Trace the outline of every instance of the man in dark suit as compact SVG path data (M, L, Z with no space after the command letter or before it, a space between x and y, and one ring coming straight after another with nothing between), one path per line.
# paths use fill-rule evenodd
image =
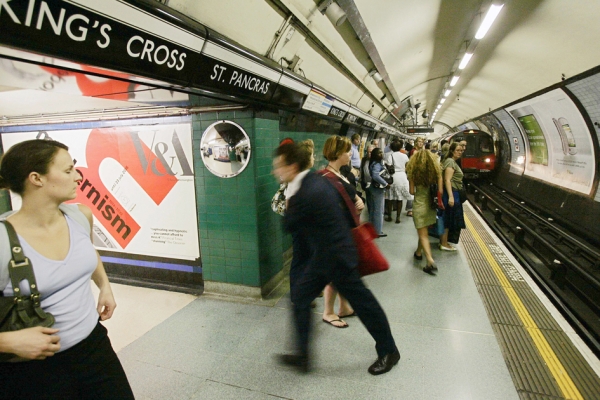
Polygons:
M296 282L291 300L293 304L294 320L297 336L298 350L296 354L279 355L281 363L291 365L305 372L309 370L309 341L311 318L310 304L326 285L332 281L338 291L348 300L361 321L375 340L378 358L368 369L369 373L376 375L390 371L400 358L400 354L395 344L386 315L370 290L365 287L357 271L358 257L351 231L354 226L354 219L337 189L325 178L313 172L300 174L301 156L295 143L282 145L276 150L272 173L282 181L289 182L302 179L300 189L289 201L284 221L285 229L299 236L307 245L308 256L303 273Z

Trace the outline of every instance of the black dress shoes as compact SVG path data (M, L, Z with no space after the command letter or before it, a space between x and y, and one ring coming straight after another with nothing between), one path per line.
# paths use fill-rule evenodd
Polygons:
M280 364L294 367L296 369L301 372L305 373L309 372L309 366L308 357L303 355L291 354L277 354L277 358Z
M397 364L401 357L398 348L395 351L377 359L368 369L368 372L373 375L383 374L388 372Z

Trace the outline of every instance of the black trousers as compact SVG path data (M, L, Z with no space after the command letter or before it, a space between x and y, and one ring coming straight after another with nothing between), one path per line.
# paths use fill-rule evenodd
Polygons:
M297 282L295 289L291 294L291 299L293 304L298 350L303 355L309 355L309 340L311 328L311 311L310 304L327 284L332 282L339 293L347 299L363 324L376 342L376 350L379 358L394 351L396 347L386 315L371 291L365 286L355 268L351 269L344 266L334 267L329 273L323 273L307 270Z
M112 399L135 399L124 371L119 360L110 343L106 328L99 322L89 336L78 344L69 349L42 360L37 360L15 363L0 363L0 399L6 399Z

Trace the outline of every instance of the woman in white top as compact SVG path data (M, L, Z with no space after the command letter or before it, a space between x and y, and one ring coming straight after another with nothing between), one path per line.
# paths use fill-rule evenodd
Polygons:
M412 200L413 198L409 191L409 184L406 173L406 165L409 160L408 156L400 151L403 143L400 141L393 141L390 145L391 152L390 152L386 161L388 165L393 165L395 170L393 183L389 185L389 189L385 191L386 203L386 220L391 221L392 212L394 204L397 212L395 223L400 223L400 217L403 204L403 200Z
M30 259L41 296L41 307L55 317L56 322L52 328L35 327L17 331L0 333L0 352L13 354L31 361L0 363L1 398L118 399L133 399L133 394L121 365L110 343L106 329L98 322L112 317L116 304L104 267L91 241L92 212L88 207L61 204L74 198L82 178L64 144L50 140L29 140L15 145L6 152L0 164L0 188L7 188L22 197L22 207L7 218L19 236L24 255ZM6 278L6 265L0 265L1 288L4 296L13 296L13 288ZM90 279L101 289L97 304L91 292Z

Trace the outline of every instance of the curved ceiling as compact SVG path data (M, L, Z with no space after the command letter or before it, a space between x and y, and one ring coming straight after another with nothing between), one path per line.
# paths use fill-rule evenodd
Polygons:
M371 92L365 96L312 42L296 32L274 55L277 62L282 57L291 60L295 54L302 60L301 68L306 77L366 111L371 110L376 117L383 110L372 99L387 96L382 102L385 107L410 95L421 106L417 123L426 123L421 114L426 110L431 115L468 46L476 46L473 57L446 101L436 116L437 121L453 126L560 81L563 74L568 78L600 64L600 51L595 43L600 36L600 26L595 19L600 13L600 3L596 0L579 0L575 2L560 0L505 0L503 8L486 36L480 41L474 40L474 35L492 1L477 0L336 0L345 10L355 9L361 17L384 67L388 85L376 84L368 73L375 65L371 56L360 41L359 34L351 27L349 19L336 29L317 9L322 0L254 0L241 2L236 0L170 0L166 3L263 55L287 17L293 15L292 23L305 25ZM439 125L435 132L446 130ZM394 92L397 97L389 101Z
M328 0L162 0L162 2L258 53L267 56L300 74L344 100L379 118L383 118L407 97L412 96L413 104L421 103L417 116L417 124L434 123L435 136L458 124L535 92L600 64L600 50L596 43L600 35L600 25L596 20L600 12L600 0L505 0L503 9L485 38L479 41L472 39L492 0L334 0L348 15L347 21L336 27L319 10ZM49 100L40 96L38 104L26 99L37 97L30 94L18 96L17 89L1 80L0 97L0 114L10 115L24 109L29 114L53 112L74 102ZM431 116L465 51L474 47L473 57L432 122L422 117L425 110ZM76 100L77 109L104 109L123 106L106 99L98 99L99 103ZM376 67L384 80L376 82L370 74ZM411 117L404 124L416 123ZM44 110L44 104L54 106Z

